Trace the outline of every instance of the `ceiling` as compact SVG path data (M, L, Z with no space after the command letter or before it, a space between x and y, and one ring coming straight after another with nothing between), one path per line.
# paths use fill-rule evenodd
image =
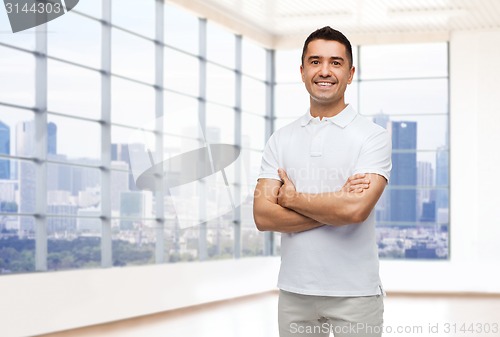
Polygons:
M434 40L444 41L449 39L450 34L454 31L500 30L500 0L169 0L194 12L198 15L220 23L235 32L254 39L267 47L280 48L300 46L310 32L325 25L329 25L345 33L354 44L361 43L416 42Z

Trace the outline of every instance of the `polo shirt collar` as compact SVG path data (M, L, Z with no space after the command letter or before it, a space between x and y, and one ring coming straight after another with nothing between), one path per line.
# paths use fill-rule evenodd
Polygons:
M356 118L357 112L352 108L349 103L341 112L336 115L332 117L328 117L327 120L336 125L342 128L344 128L348 125ZM309 109L308 109L307 113L301 118L301 126L305 126L309 124L315 117L312 116Z

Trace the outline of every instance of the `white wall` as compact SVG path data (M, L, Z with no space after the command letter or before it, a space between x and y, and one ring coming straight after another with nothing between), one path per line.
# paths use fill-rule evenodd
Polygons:
M381 274L387 290L398 291L439 291L493 292L500 293L500 191L497 186L500 155L500 31L495 32L461 32L452 34L450 44L450 87L451 93L450 131L451 141L450 166L450 184L451 188L450 205L451 256L449 261L423 262L382 261Z
M462 292L500 292L500 193L497 186L500 156L500 32L452 33L450 48L451 112L451 204L451 261L381 261L381 276L387 291ZM0 277L0 335L4 337L32 335L115 320L275 289L279 258L255 258L249 259L95 270L4 276Z
M0 337L29 336L63 330L160 312L167 310L259 293L275 289L279 258L246 258L239 260L229 260L170 264L134 267L41 273L5 276L0 276Z

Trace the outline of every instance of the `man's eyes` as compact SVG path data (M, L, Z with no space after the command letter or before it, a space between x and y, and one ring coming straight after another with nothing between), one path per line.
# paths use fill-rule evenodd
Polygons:
M338 61L332 61L331 64L335 66L341 66L342 64ZM315 65L319 65L320 63L321 62L317 60L313 60L312 62L311 60L311 64Z

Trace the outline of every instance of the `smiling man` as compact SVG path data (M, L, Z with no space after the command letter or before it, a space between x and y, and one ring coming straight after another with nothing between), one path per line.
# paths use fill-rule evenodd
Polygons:
M387 131L360 115L349 105L345 103L345 92L354 75L351 44L343 34L329 27L324 27L312 33L304 43L300 73L310 97L310 107L305 115L274 133L267 142L263 155L261 169L254 197L254 217L258 230L282 232L281 263L278 284L280 289L278 313L280 336L328 336L332 331L335 337L356 336L381 336L383 316L383 291L380 279L373 210L389 179L391 167L391 141Z

